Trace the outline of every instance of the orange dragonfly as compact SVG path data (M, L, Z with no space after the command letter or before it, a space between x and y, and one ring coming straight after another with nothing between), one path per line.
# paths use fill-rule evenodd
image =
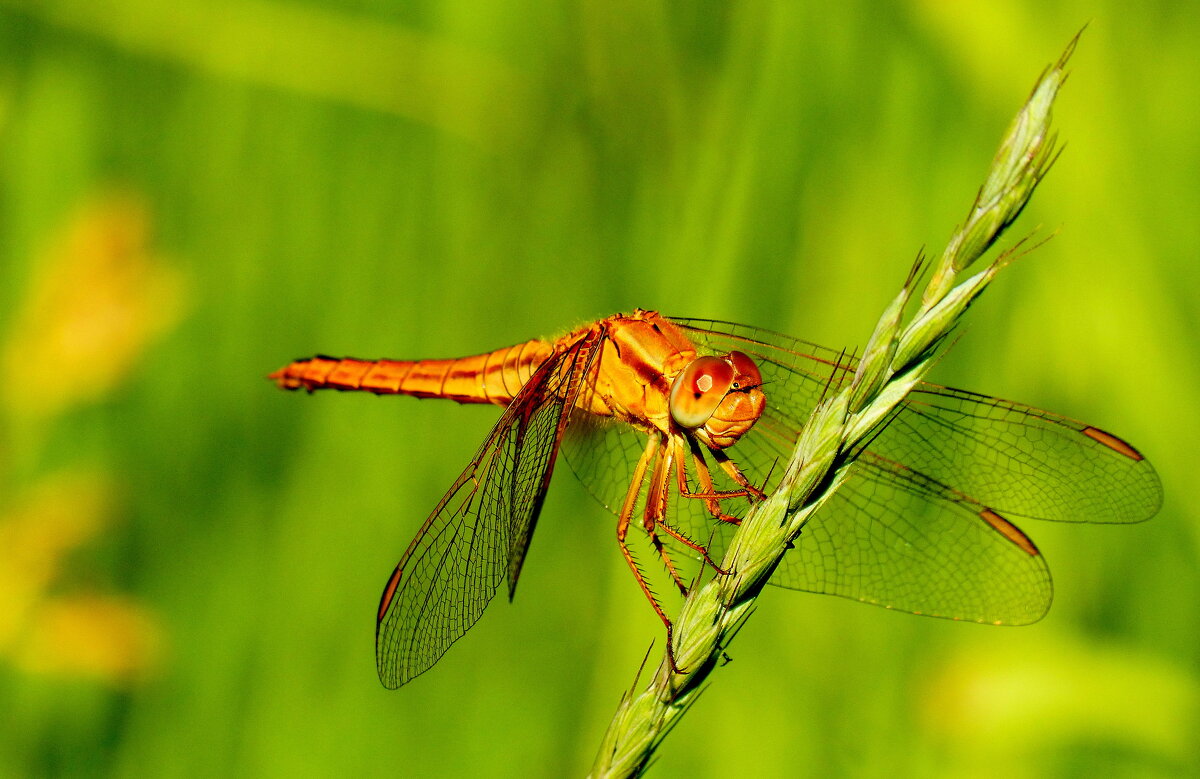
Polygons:
M298 360L270 375L283 388L356 390L500 405L505 411L469 464L421 526L383 590L377 614L377 668L384 686L397 688L430 668L476 622L504 579L513 595L560 448L587 488L617 516L617 544L641 589L671 635L671 623L630 546L629 526L638 521L678 589L687 594L678 559L698 559L714 568L746 508L775 489L805 421L820 399L851 381L857 362L844 354L769 331L731 323L667 318L655 312L639 310L591 323L553 341L536 340L462 359L409 361L314 358ZM1050 573L1035 544L1006 517L1101 523L1136 523L1157 513L1163 492L1153 467L1132 445L1098 428L1032 407L924 382L914 389L860 454L851 476L811 520L770 581L778 586L844 597L919 614L994 624L1026 624L1042 618L1051 600Z

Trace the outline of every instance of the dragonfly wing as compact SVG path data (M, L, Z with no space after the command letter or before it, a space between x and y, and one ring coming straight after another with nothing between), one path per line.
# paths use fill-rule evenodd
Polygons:
M923 384L910 395L864 453L846 483L811 519L771 582L782 586L836 595L918 613L985 622L1020 624L1038 620L1050 603L1050 578L1037 548L1005 516L1088 522L1132 522L1149 518L1161 503L1161 485L1152 467L1135 449L1109 433L1049 412L959 390ZM737 325L676 320L697 344L717 353L737 349L758 359L768 391L767 410L754 428L727 452L753 482L773 472L765 490L773 491L805 420L824 394L838 391L851 377L857 361L830 350L777 334Z
M1103 523L1138 522L1155 515L1162 502L1162 486L1152 465L1133 447L1112 434L1073 419L1034 407L923 382L902 402L888 424L869 444L870 452L921 473L1007 515L1046 520ZM759 360L768 397L765 417L775 424L756 426L746 437L747 442L763 434L773 437L772 448L786 461L799 430L822 397L837 391L852 378L858 360L817 345L772 332L729 323L675 320L696 343L718 353L738 349ZM730 452L736 458L743 447L740 442Z
M996 624L1026 624L1038 620L1050 605L1051 583L1046 563L1031 540L999 511L921 473L865 451L844 483L810 519L770 580L773 585L842 597L917 614ZM746 437L733 448L742 468L757 473L790 456L791 444L778 445L787 429L771 417L758 422L775 436Z
M923 384L911 393L891 423L870 446L872 452L926 474L1012 516L1061 521L1100 523L1140 522L1154 515L1162 504L1162 486L1152 465L1128 444L1098 428L1033 407L945 387Z
M378 673L385 686L395 689L429 669L479 618L507 574L511 598L552 473L561 438L582 379L591 368L595 351L591 342L582 342L546 360L517 394L475 456L425 522L398 565L384 591L379 608L376 641Z
M646 446L646 433L629 424L604 417L577 408L572 413L572 419L563 443L563 452L568 465L590 494L613 514L619 514L638 462Z
M1027 624L1039 620L1049 607L1052 593L1049 570L1035 545L1014 525L998 513L935 482L866 456L855 465L855 472L803 529L800 538L770 582L779 586L835 595L917 614L996 624Z

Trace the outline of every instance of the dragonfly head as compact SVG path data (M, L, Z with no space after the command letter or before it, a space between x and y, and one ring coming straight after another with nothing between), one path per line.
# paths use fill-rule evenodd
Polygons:
M702 356L692 361L675 378L671 389L669 406L672 419L680 427L693 431L703 443L721 450L732 445L755 424L765 408L765 396L761 388L762 380L758 367L748 355L735 351L722 356Z

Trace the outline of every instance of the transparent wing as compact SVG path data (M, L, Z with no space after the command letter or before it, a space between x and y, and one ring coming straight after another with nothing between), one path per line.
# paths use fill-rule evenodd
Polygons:
M1143 521L1154 515L1162 504L1162 487L1152 465L1127 443L1097 428L1037 408L950 388L923 383L909 395L897 416L870 447L876 454L931 476L1011 515L1045 520L1098 523L1126 523Z
M606 508L614 514L619 514L621 506L634 475L635 467L645 447L647 433L631 425L577 409L572 412L572 419L563 443L563 452L568 465L587 490Z
M952 489L865 454L848 480L814 516L770 582L779 586L829 594L924 615L997 624L1028 624L1042 618L1051 601L1051 579L1045 562L1030 539L1004 517Z
M384 590L378 613L376 644L378 676L386 687L396 689L431 667L477 621L507 573L511 598L552 473L561 438L579 387L592 365L596 349L588 341L552 357L537 370L507 408L473 459L430 515L403 556Z
M777 586L833 595L918 614L994 624L1027 624L1041 619L1050 605L1052 590L1048 567L1033 542L999 511L946 484L868 451L862 453L846 481L812 517L770 581ZM790 456L790 443L786 449L775 444L779 437L746 438L743 456L748 463L763 463ZM771 427L777 420L764 420Z
M563 443L563 453L571 469L590 494L612 513L618 516L635 473L635 468L646 445L648 432L622 422L576 410ZM692 540L706 545L711 542L714 555L723 550L725 542L724 532L734 526L715 521L702 500L684 498L675 493L676 480L672 476L670 483L672 494L668 502L665 521ZM660 538L671 548L676 559L692 559L696 552L663 533ZM716 489L733 490L739 488L724 472L714 467L710 459L710 473ZM632 515L635 524L639 524L644 509L648 474L644 478ZM728 500L722 508L733 516L742 517L749 504L745 501ZM697 493L702 490L690 461L687 473L690 490Z
M1154 468L1132 446L1095 427L1041 409L960 390L922 383L906 398L887 427L869 444L872 454L902 465L1006 514L1038 519L1100 523L1138 522L1153 516L1161 505L1162 488ZM773 455L786 461L799 430L824 393L835 392L851 379L857 362L831 350L774 333L726 323L703 323L696 320L674 320L699 344L717 352L739 349L760 360L768 398L764 429ZM758 425L730 451L736 459L757 437Z

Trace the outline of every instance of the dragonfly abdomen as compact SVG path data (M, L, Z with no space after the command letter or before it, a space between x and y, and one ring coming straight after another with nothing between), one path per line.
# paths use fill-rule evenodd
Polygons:
M284 389L367 391L377 394L400 394L423 398L446 398L462 403L491 403L506 406L552 351L551 345L538 339L483 354L456 359L407 361L382 359L374 360L320 356L297 360L268 376Z

